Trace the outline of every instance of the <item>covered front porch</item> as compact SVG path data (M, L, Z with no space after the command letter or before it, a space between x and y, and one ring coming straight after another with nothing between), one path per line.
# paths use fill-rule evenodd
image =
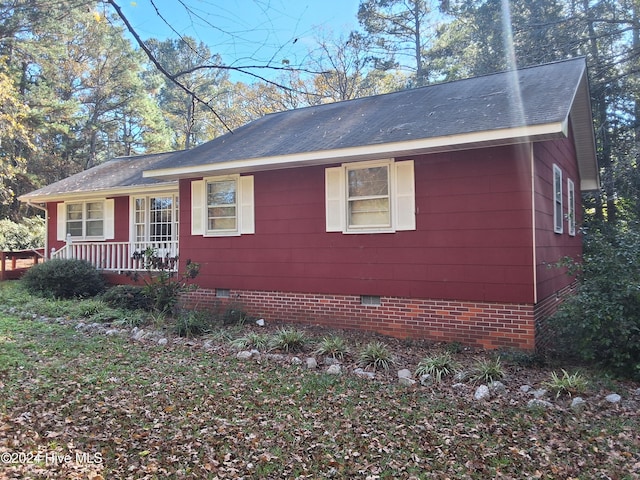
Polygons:
M119 273L162 270L175 272L178 268L178 241L146 242L102 242L72 241L68 240L65 246L59 249L52 248L49 258L74 259L86 260L99 270L107 272L115 272Z

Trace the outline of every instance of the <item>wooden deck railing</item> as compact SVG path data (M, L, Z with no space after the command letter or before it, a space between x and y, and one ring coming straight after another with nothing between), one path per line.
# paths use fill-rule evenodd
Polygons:
M154 250L154 257L169 260L165 266L168 270L177 271L177 261L173 260L178 257L178 241L168 241L166 242L68 242L63 248L51 252L51 258L79 259L88 261L99 270L120 272L133 271L142 271L147 270L146 258L144 254L149 248Z

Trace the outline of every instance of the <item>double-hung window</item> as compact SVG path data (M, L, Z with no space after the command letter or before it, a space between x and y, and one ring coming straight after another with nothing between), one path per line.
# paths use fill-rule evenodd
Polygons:
M58 240L65 240L68 238L78 240L101 240L113 238L113 200L94 200L90 201L70 202L58 204L57 211L57 236Z
M338 231L344 233L388 233L403 230L415 230L415 198L414 161L404 161L385 160L370 162L355 162L325 169L326 232Z
M562 171L557 165L553 165L553 207L554 229L554 233L563 233L563 214L564 216L563 208L562 175Z
M576 236L576 216L575 193L575 187L574 182L570 179L568 179L567 184L567 188L568 204L567 208L568 224L568 232L570 236Z
M250 234L254 233L254 176L229 175L231 176L211 177L191 182L192 221L191 230L193 235L216 236Z

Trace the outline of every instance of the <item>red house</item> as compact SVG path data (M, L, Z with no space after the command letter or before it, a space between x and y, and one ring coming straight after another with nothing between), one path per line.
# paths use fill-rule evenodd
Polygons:
M199 288L184 299L196 309L230 301L239 302L248 312L269 319L374 331L394 336L453 341L489 348L513 347L530 350L536 347L536 329L572 286L572 279L559 269L547 267L561 257L581 254L580 192L598 189L599 181L585 60L581 58L389 94L271 114L189 151L128 158L119 158L21 197L23 201L46 208L49 228L47 250L56 255L86 258L105 271L122 272L141 268L132 254L151 245L163 254L179 254L180 271L188 260L200 263Z

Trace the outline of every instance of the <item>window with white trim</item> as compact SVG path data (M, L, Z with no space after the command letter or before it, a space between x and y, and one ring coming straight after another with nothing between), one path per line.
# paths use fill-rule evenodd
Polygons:
M415 211L415 194L414 161L396 162L392 159L380 161L347 163L339 167L326 168L325 174L326 231L348 233L387 233L404 230L416 230Z
M232 175L221 177L213 177L191 182L192 220L192 235L216 236L250 234L254 233L253 176Z
M567 212L568 228L568 232L570 236L576 236L576 216L575 193L575 189L574 182L569 178L567 182L568 200Z
M99 200L59 203L57 209L57 239L63 241L69 238L76 240L101 240L113 238L113 208L114 202L111 198L107 200L101 199Z
M553 166L553 200L554 232L557 233L563 233L563 219L564 211L563 213L562 184L562 171L555 163Z
M133 219L134 237L136 242L166 242L178 240L178 197L174 195L169 194L167 195L136 197L133 200Z

